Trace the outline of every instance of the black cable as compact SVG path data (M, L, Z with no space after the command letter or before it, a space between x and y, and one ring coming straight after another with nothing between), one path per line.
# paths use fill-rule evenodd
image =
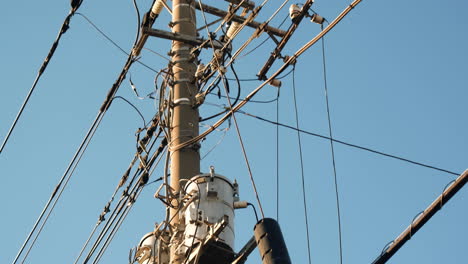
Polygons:
M309 135L328 140L332 140L333 142L337 143L354 148L355 148L376 154L387 157L395 159L416 165L427 168L435 170L449 174L458 176L462 173L457 173L449 170L437 167L419 162L411 160L398 156L386 153L366 147L350 143L341 140L335 139L337 138L331 139L330 137L308 131L296 128L292 126L284 124L269 120L265 118L259 116L253 115L239 109L237 112L268 123L275 125L277 125Z
M274 102L278 100L278 97L273 98L275 99L266 100L262 101L264 100L249 100L249 102L254 103L259 103L266 104ZM229 99L235 100L235 98L233 97L229 97ZM221 95L222 98L227 98L227 96ZM242 99L238 99L242 101L246 99L244 98L240 98ZM207 93L211 95L216 95L212 93L211 93Z
M279 125L276 125L276 220L279 222L280 199L280 190L279 185L280 187L279 167ZM276 103L276 123L279 123L279 95L280 91L278 87L278 91Z
M137 107L128 100L125 98L121 96L115 96L114 95L113 100L116 99L120 99L124 101L130 105L138 114L142 119L143 121L143 127L141 128L145 128L146 126L146 122L144 117L140 111L139 111Z
M72 159L63 175L54 189L49 199L40 214L34 225L20 249L17 254L13 262L16 263L38 227L47 211L49 211L44 221L42 223L40 228L28 250L28 254L29 253L42 230L60 197L63 191L71 177L74 171L92 138L97 128L102 120L103 116L101 112L99 113L93 122L91 126ZM49 210L49 207L53 201L52 208ZM24 262L27 256L27 254L23 260Z
M82 0L72 0L71 3L71 8L68 15L66 17L56 38L50 49L48 54L44 60L32 85L23 103L3 141L2 145L0 147L0 153L2 152L10 137L30 98L35 89L35 88L53 56L59 44L60 39L63 35L69 28L70 21L73 16L82 3Z
M339 251L340 263L343 264L342 243L342 236L341 217L340 208L339 195L337 177L336 165L334 147L330 111L328 93L327 77L326 70L325 44L323 37L322 40L322 53L323 71L324 85L326 104L328 123L330 142L332 160L334 176L335 194L336 198L337 216L338 224L339 246ZM323 31L323 25L321 25L322 29Z
M255 196L263 219L265 216L264 211L262 206L257 188L255 182L251 168L250 163L248 159L247 154L244 143L242 138L237 120L237 119L234 113L232 113L232 118L234 122L241 149L243 154L247 169L249 173L249 176L253 190L255 194ZM229 96L227 99L230 109L232 109L232 104L229 98ZM225 88L225 91L228 95L227 87L223 87Z
M146 186L162 179L161 177L150 183L143 183L148 180L141 181L146 173L144 170L137 170L121 195L119 201L112 211L107 222L98 235L83 263L87 263L98 248L104 238L107 237L103 245L99 251L95 261L99 259L102 255L125 218L131 208L126 207L122 212L124 206L132 196L137 197L139 192ZM163 140L160 146L153 155L151 159L147 164L150 168L156 159L163 151L168 142ZM123 184L121 179L114 193L105 208L110 206L111 203L114 199L114 195ZM79 255L74 263L77 263L90 240L89 238L82 248ZM158 136L156 138L150 146L148 151L151 151ZM141 179L134 185L134 181L139 174ZM106 220L100 216L97 225ZM91 233L90 238L94 235L95 229ZM131 168L134 164L134 161L131 162ZM110 229L111 232L108 236L107 234ZM117 218L117 224L114 224ZM139 153L141 152L137 152L136 157ZM130 172L128 169L126 173ZM150 133L148 130L147 134Z
M93 24L92 20L83 14L79 12L77 12L76 15L78 15L82 17L96 30L105 38L112 44L117 48L123 53L128 56L129 55L131 55L127 52L110 37L94 23ZM136 61L136 62L141 65L145 67L155 73L159 73L159 71L158 71L144 63L139 60Z
M261 43L244 54L243 53L242 57L248 56L248 55L256 50L266 43L267 40L271 38L268 35ZM279 26L276 27L279 28L280 28L289 17L289 14L288 14L279 25Z
M247 205L252 207L253 211L254 212L257 223L259 222L259 220L257 212L255 206L251 203L247 203Z
M112 44L117 48L123 53L127 55L129 55L129 53L127 52L111 38L105 33L90 19L86 16L83 14L79 12L77 12L76 15L78 15L82 17L96 30L105 38Z
M141 22L140 13L136 0L132 0L135 9L137 20L137 25L136 32L137 32L134 44L134 47L138 41L140 34L140 28Z
M257 78L250 78L246 79L239 79L240 82L246 82L261 81ZM283 75L278 77L279 78L275 78L275 79L279 80L284 78L291 74L292 72L292 68L291 70ZM230 78L226 78L229 80L234 80L236 79Z
M299 131L299 120L297 103L295 83L295 66L293 66L293 76L292 80L293 86L293 94L295 114L296 126L297 132L297 136L299 152L301 172L302 191L303 197L304 214L306 229L307 248L308 254L308 260L309 264L311 264L311 256L310 243L309 226L308 222L307 203L305 191L305 177L304 172L303 155L302 150L301 135Z
M51 208L41 226L28 251L30 251L41 232L49 217L54 209L56 204L60 198L63 191L71 177L93 136L101 122L105 114L112 103L112 99L117 92L130 67L135 61L130 54L119 76L116 81L109 90L105 99L99 110L98 114L92 124L64 173L52 193L48 201L40 214L33 227L19 251L13 262L16 263L32 236L45 214L49 209L49 207L54 199L55 199ZM57 197L57 193L59 193Z

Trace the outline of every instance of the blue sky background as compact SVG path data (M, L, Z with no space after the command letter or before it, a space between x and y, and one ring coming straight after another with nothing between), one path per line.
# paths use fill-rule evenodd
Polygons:
M468 3L460 0L436 1L368 1L363 2L326 36L326 52L331 116L335 138L461 173L468 167L467 148L467 99L468 23L465 17ZM12 261L78 146L127 57L101 36L81 16L75 16L56 53L40 82L0 159L2 214L0 222L0 263ZM335 149L342 217L344 263L371 263L384 246L408 226L416 214L426 208L455 176L336 144ZM114 101L49 221L28 258L28 263L72 263L135 152L135 132L143 123L135 111L121 101ZM1 50L0 135L3 139L40 67L69 9L69 1L3 1L0 5ZM302 135L312 263L339 263L337 222L330 146L327 140ZM416 235L388 263L466 263L468 189L464 188ZM279 218L293 263L307 263L307 248L302 200L300 167L296 132L280 128L280 191ZM242 115L237 115L266 215L276 217L276 127ZM328 135L321 58L321 47L318 43L299 59L296 69L296 84L301 129ZM101 262L106 263L127 263L128 250L164 216L163 205L152 197L158 185L150 185L143 192ZM131 1L85 1L80 10L127 51L131 49L136 30L136 17ZM204 172L213 164L217 172L240 182L241 199L256 202L235 132L232 128L218 147L200 163ZM242 78L253 78L275 46L269 41L254 53L237 61L234 65ZM280 101L280 122L295 126L291 75L283 80ZM255 220L251 210L241 210L236 213L236 249L240 248L251 236ZM304 21L284 50L290 55L319 32L319 25ZM142 95L152 91L154 74L136 63L131 69L132 79ZM340 0L317 0L312 8L331 21L351 2ZM118 94L135 103L148 121L154 114L154 101L136 99L126 79ZM244 111L274 120L277 106L273 104L249 104ZM157 70L166 67L167 61L144 50L141 60ZM169 42L152 38L146 46L163 54L169 51ZM222 131L213 134L203 143L202 156L222 137ZM271 0L257 20L265 20L282 1ZM256 99L266 100L276 97L275 87L265 87ZM169 17L166 11L153 27L168 30ZM254 30L246 28L233 45L238 48ZM245 82L242 87L244 95L256 87L259 82ZM286 7L271 23L277 26L287 14ZM206 116L219 110L207 104L201 112ZM139 0L142 13L148 9L151 0ZM221 7L226 6L224 1L211 0L204 3ZM258 254L253 254L247 263L261 263ZM213 95L207 101L216 104L226 104ZM151 178L161 177L161 166ZM250 47L261 42L265 36L261 36Z

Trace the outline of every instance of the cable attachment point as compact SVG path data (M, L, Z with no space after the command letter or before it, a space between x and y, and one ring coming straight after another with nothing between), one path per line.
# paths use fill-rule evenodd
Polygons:
M290 65L295 65L297 61L297 58L293 56L294 57L288 56L284 56L283 61L284 63L288 63Z
M269 86L270 85L274 87L280 88L282 85L282 84L281 80L277 79L273 79L269 82Z
M205 94L203 93L199 93L195 95L195 101L194 108L197 108L204 103L205 99Z
M317 14L312 14L314 15L310 16L310 21L314 23L322 25L326 19L323 17Z

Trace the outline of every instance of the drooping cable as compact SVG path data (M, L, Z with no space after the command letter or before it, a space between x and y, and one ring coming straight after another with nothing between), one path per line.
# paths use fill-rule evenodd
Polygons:
M249 173L250 179L256 198L262 218L266 217L265 216L263 209L258 192L253 175L247 155L243 141L237 121L235 114L233 112L232 116L235 126L238 137L242 151L246 164ZM232 104L230 99L228 95L227 99L230 108L232 108ZM228 90L226 86L224 86L226 94L229 94Z
M268 35L262 42L253 48L251 49L241 56L239 56L239 59L247 56L253 52L255 51L266 43L270 38ZM286 16L283 20L277 27L277 28L281 28L281 27L284 23L289 17L289 15L286 15ZM254 80L259 80L257 79L256 79Z
M146 126L146 122L145 119L140 110L138 110L138 108L127 99L121 96L114 96L113 100L114 99L120 99L122 100L131 106L138 114L141 118L143 122L143 124L142 128L144 128Z
M301 135L299 131L300 128L297 101L295 83L295 65L293 65L292 81L293 85L293 95L294 103L295 115L297 134L298 145L300 162L301 172L302 192L303 200L304 214L306 230L307 248L308 256L308 260L309 264L311 264L311 253L310 244L309 225L308 220L307 203L305 191L305 177L304 172L303 155L302 150Z
M157 113L151 124L146 130L146 134L141 140L137 135L137 150L134 158L131 162L129 167L122 177L109 201L105 206L103 211L99 217L96 226L107 220L104 218L110 211L110 207L118 190L127 182L127 187L123 191L117 204L112 211L105 225L100 231L87 256L84 263L89 261L96 250L99 250L97 255L94 261L99 261L105 251L123 222L126 216L133 205L142 189L146 186L149 178L160 161L162 157L162 153L167 149L167 140L163 139L159 147L152 155L148 162L146 158L141 159L141 154L145 154L149 155L161 133L163 129L156 130L159 125L159 117ZM96 230L94 228L87 241L86 241L74 263L78 263L84 251L87 247ZM140 160L140 164L129 182L128 182L128 175L135 164L135 160ZM139 180L135 183L135 178L140 175ZM99 245L104 239L104 243L99 249ZM129 201L132 206L129 207ZM149 169L153 166L152 170Z
M332 161L334 177L335 194L336 200L337 215L338 227L339 249L339 254L340 264L344 263L343 262L342 245L342 229L341 222L340 203L337 176L335 155L334 148L332 128L330 113L328 88L327 81L326 63L325 48L325 43L324 38L321 39L322 49L323 75L324 81L324 88L326 103L327 114L330 143ZM323 30L323 23L320 28Z
M33 226L26 239L19 250L15 258L12 263L17 263L17 262L36 231L37 227L41 224L40 228L28 249L27 252L22 261L22 263L25 261L41 232L49 217L54 209L57 202L61 196L63 191L68 183L74 170L79 162L96 130L102 120L103 116L100 112L95 119L68 166L65 172L54 189L49 199L46 203L38 218ZM46 215L45 219L43 221L44 215Z
M299 49L291 56L286 60L280 68L252 91L241 101L236 105L231 108L227 113L216 122L208 129L201 133L199 135L177 145L170 147L171 151L176 151L190 145L195 143L201 140L211 133L229 118L233 113L237 112L244 106L264 87L268 84L280 74L283 72L292 64L306 51L338 24L349 12L359 4L363 0L355 0L340 13L338 17L333 20L327 27L308 42ZM244 44L242 47L238 49L231 60L228 64L229 65L238 54L245 46ZM246 43L250 41L249 39ZM209 78L210 76L206 77Z
M71 8L68 15L66 17L56 38L50 49L48 54L44 60L33 83L14 120L6 135L0 148L0 153L2 152L8 141L14 129L26 106L40 79L42 75L46 69L56 50L59 44L59 42L64 33L68 30L71 19L82 4L82 0L72 0L71 3Z
M30 242L31 238L36 231L37 227L41 224L40 228L29 248L28 253L32 248L55 207L73 173L97 129L111 104L113 99L126 75L131 66L135 61L133 57L130 54L119 76L116 81L109 90L105 99L99 110L97 115L69 164L59 181L46 204L32 228L25 241L18 252L13 262L16 263L29 242ZM43 217L47 212L47 217ZM24 263L27 256L23 260Z
M372 153L383 156L398 160L419 166L457 176L461 174L449 170L419 162L398 156L390 154L370 148L351 143L336 139L336 138L331 139L330 137L308 131L302 129L298 129L292 126L281 123L276 122L256 115L251 114L241 110L235 112L237 112L265 122L287 128L295 131L316 137L328 140L332 140L333 142Z
M279 125L276 125L276 219L279 223L280 200L280 190L279 185L280 187L280 180L279 163L280 159L279 158L279 153L280 148L279 143L280 143L279 138ZM280 89L278 88L277 98L276 103L276 122L279 123L279 103Z
M130 54L127 52L101 29L89 18L85 15L79 12L77 12L76 15L78 15L84 18L93 28L118 49L123 53L128 56ZM155 73L156 73L160 72L158 71L144 63L140 60L137 60L136 62L141 65L145 67L151 71Z

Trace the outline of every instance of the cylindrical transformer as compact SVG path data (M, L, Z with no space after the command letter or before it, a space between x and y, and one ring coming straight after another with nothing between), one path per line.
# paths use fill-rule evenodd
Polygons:
M150 232L143 236L137 248L137 251L135 255L136 260L140 264L158 264L160 259L167 259L168 255L160 252L159 247L160 241L156 237L155 232ZM162 264L166 262L161 261Z
M279 225L277 221L273 219L269 218L264 218L258 222L255 226L254 230L254 234L257 245L263 264L291 264L291 262L285 242Z
M238 200L237 184L232 184L228 178L214 173L208 174L204 174L193 177L187 182L184 193L198 196L197 199L192 199L189 203L183 206L187 209L183 212L185 223L184 242L183 244L186 250L203 241L211 234L215 231L216 226L222 222L227 220L227 225L223 228L221 233L217 237L216 242L226 249L226 245L230 250L234 250L234 202Z

